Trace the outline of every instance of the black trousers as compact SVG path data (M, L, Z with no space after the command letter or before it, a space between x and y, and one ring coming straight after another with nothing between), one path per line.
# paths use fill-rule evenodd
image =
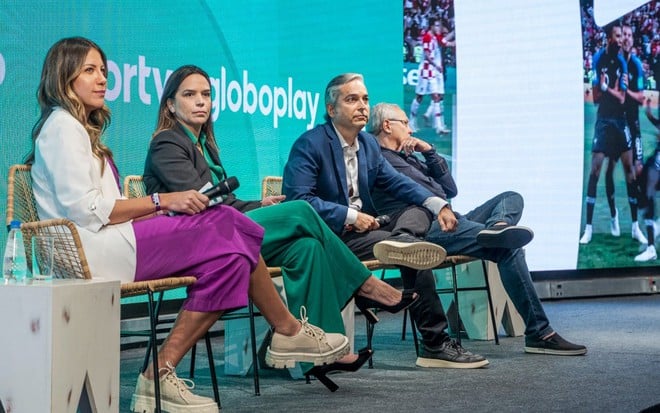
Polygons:
M431 270L417 270L407 267L400 267L402 281L404 289L414 289L420 297L409 309L421 335L423 344L428 350L436 350L448 337L446 330L448 325L447 318L436 290L435 278ZM412 235L423 239L431 224L433 218L430 212L424 208L416 207L409 207L392 216L389 224L377 230L361 233L352 231L343 233L340 237L360 260L367 260L374 259L373 246L384 239L404 233Z

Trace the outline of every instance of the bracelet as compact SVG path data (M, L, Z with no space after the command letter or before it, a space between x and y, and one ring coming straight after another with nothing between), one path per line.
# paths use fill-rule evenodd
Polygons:
M158 193L156 192L151 195L151 199L155 207L156 212L157 212L161 211L160 198Z

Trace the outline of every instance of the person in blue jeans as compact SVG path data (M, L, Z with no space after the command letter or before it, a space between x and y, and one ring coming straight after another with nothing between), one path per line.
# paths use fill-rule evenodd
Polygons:
M508 191L498 195L466 214L454 212L457 222L455 231L443 231L435 220L426 235L426 240L443 246L449 255L455 254L466 255L489 260L497 263L503 285L516 308L525 321L525 353L564 355L584 355L588 349L584 346L571 343L564 339L552 329L533 285L522 247L532 240L533 232L528 228L517 225L521 217L524 204L522 196L516 192ZM457 188L445 159L436 153L434 146L413 136L406 113L394 104L381 103L374 106L366 130L377 137L384 157L399 172L406 175L438 196L446 200L456 196ZM401 202L381 190L374 193L374 202L380 214L387 214L402 208Z

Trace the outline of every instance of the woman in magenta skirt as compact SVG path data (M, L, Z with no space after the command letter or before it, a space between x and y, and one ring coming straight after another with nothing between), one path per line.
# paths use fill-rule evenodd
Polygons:
M159 377L163 409L169 411L217 412L218 408L213 399L193 394L185 383L175 375L175 367L191 347L217 320L223 311L246 305L249 296L275 330L266 360L275 367L284 367L295 362L309 362L319 365L333 362L350 352L347 338L340 334L328 334L307 322L306 316L299 322L288 311L275 290L263 260L259 253L264 233L261 227L234 209L222 205L208 208L209 198L193 190L133 199L122 199L111 150L101 142L101 136L111 119L104 98L107 85L107 59L100 47L88 39L77 37L60 40L51 47L44 62L38 93L41 115L33 130L34 149L27 159L32 165L33 188L40 219L66 218L76 223L93 276L132 282L185 274L197 276L197 282L188 288L188 296L174 326L159 351L160 372L148 370L139 375L132 403L133 411L152 411L154 404L154 378ZM165 214L170 211L180 213L174 217Z

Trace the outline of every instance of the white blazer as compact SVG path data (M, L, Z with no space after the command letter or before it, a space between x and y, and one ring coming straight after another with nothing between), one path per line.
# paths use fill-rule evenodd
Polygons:
M110 166L106 164L103 174L101 174L101 161L93 155L89 136L82 124L64 109L57 107L45 122L35 142L35 161L31 171L38 214L40 219L67 218L76 224L93 277L119 280L123 282L130 282L134 280L136 265L136 239L131 222L108 225L110 215L116 200L122 198Z

